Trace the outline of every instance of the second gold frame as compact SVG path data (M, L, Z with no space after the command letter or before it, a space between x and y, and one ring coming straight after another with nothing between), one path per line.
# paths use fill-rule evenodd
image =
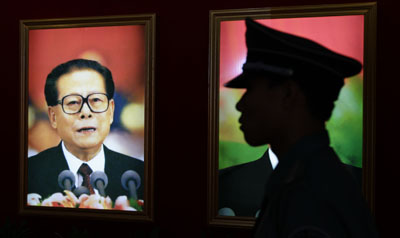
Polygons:
M330 134L338 137L343 136L356 138L356 156L352 157L352 153L345 150L339 155L343 162L363 169L360 179L364 195L368 202L371 209L374 213L375 177L375 77L376 37L376 3L363 3L359 4L325 5L308 6L278 7L255 9L242 9L210 11L210 17L209 104L208 163L209 167L208 186L208 218L209 224L223 226L252 227L255 220L256 212L250 216L222 216L217 213L222 208L219 204L221 197L219 193L219 170L228 167L258 159L266 149L265 147L259 148L251 148L246 146L241 134L237 125L238 114L235 110L235 104L240 97L242 92L234 92L224 89L223 83L241 73L241 67L245 60L246 52L244 37L244 19L250 17L279 30L286 31L312 39L334 50L338 50L356 58L363 63L363 72L347 85L344 90L352 95L354 99L344 98L340 99L336 110L343 110L351 116L353 125L360 126L353 134L346 134L346 128L337 129L338 122L328 122L328 129ZM355 37L354 47L361 47L355 55L343 49L338 49L336 42L327 42L337 31L346 31L342 27L336 31L331 27L344 26L350 21L355 22L353 30L349 29L347 37ZM339 106L342 101L346 105L352 104L356 107L355 112L349 112ZM339 150L348 145L339 143L335 149ZM247 160L234 160L241 157L242 150ZM253 196L250 194L233 194L240 197ZM311 28L319 26L318 32Z

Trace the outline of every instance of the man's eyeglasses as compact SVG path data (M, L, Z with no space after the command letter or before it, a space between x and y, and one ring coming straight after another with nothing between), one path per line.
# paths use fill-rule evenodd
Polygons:
M62 99L57 101L57 104L61 104L64 113L68 114L72 114L79 113L82 109L85 102L88 106L91 111L95 113L100 113L104 112L108 109L109 105L109 99L107 95L108 94L100 93L92 93L94 94L89 94L86 98L78 94L73 94L64 96Z

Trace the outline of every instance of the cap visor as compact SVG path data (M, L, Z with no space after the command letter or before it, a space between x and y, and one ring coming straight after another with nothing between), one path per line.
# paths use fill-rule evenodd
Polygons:
M241 74L229 81L224 84L225 87L232 88L247 88L247 82L246 77L244 73Z

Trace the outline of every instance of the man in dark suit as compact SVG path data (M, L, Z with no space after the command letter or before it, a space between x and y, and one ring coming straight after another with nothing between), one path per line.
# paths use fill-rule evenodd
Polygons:
M228 216L258 217L260 210L262 201L264 197L264 189L273 170L277 165L279 161L278 159L271 149L268 149L261 158L254 161L236 165L219 170L218 195L219 211L219 215ZM343 164L346 169L350 171L360 188L362 184L362 169L351 165Z
M259 212L264 193L264 188L268 178L272 172L272 166L269 154L270 150L267 150L262 157L254 161L222 169L219 172L219 182L218 184L219 190L218 194L219 198L219 215L255 217ZM231 211L230 214L223 211Z
M64 191L58 184L58 175L64 170L70 170L76 178L73 187L85 186L91 194L100 192L90 185L90 173L97 171L104 172L108 178L108 184L104 192L114 200L117 196L129 194L121 185L121 175L128 170L135 170L143 179L144 166L142 161L110 150L104 146L103 142L108 134L113 121L114 107L114 84L111 72L105 67L95 61L80 59L75 59L59 65L48 75L45 86L45 95L48 106L48 114L50 123L62 140L58 146L45 150L34 156L28 158L28 193L38 193L45 198L56 192ZM143 199L143 186L139 186L138 199Z
M246 91L235 107L242 113L239 121L247 143L253 146L269 144L280 161L269 177L264 190L265 194L254 230L254 237L284 238L315 237L377 237L376 229L356 179L340 161L336 154L330 146L329 137L324 124L330 117L340 90L344 83L344 78L358 74L362 67L358 61L336 53L310 40L271 29L247 18L246 27L247 60L243 66L243 73L227 83L226 87L237 88L245 88Z

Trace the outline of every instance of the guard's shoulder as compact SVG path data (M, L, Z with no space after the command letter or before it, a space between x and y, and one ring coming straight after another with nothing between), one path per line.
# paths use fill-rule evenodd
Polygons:
M355 197L357 192L361 189L356 179L341 161L338 157L334 151L330 151L318 155L309 162L306 167L305 172L306 178L305 180L308 187L321 196L325 196L330 198L334 198L334 200L346 200L346 196L349 194L353 194Z

